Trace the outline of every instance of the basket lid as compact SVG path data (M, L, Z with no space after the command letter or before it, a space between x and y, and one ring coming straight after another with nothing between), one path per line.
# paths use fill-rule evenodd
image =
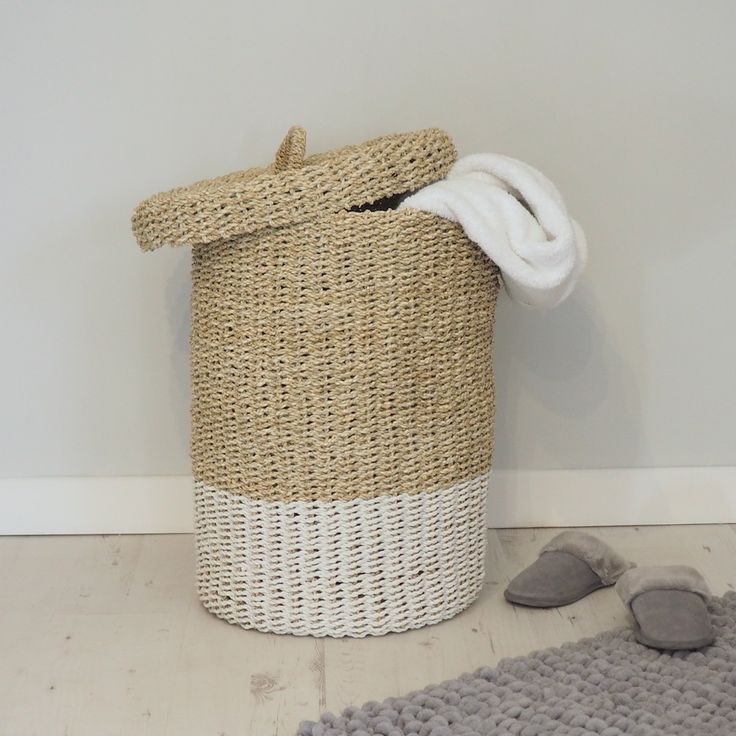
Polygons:
M409 133L384 136L364 143L305 158L306 134L301 127L292 127L278 149L274 163L262 168L251 168L154 195L138 205L132 217L132 229L142 250L153 250L164 245L201 245L221 241L267 229L297 224L325 214L372 204L381 199L414 191L443 177L455 161L456 152L450 137L442 130L430 129Z

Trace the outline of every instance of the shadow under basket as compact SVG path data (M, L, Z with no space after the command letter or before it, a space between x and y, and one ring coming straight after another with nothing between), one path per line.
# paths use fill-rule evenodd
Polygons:
M493 316L498 289L497 270L455 223L409 208L394 210L400 193L413 191L443 177L457 156L448 135L436 129L386 137L304 159L305 132L293 127L269 167L239 172L155 196L139 205L133 217L134 233L145 251L167 244L193 245L192 328L192 450L195 493L198 590L205 607L228 622L268 632L321 636L365 636L416 628L451 617L470 604L480 592L484 574L486 493L491 460L494 399L491 357Z

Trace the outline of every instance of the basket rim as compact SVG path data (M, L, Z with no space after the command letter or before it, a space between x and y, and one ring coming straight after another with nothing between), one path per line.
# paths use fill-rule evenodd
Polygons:
M303 152L304 130L292 127L280 148L276 163L234 172L156 194L142 201L132 215L132 228L141 250L153 250L165 245L204 245L258 232L265 229L293 225L325 214L373 203L383 198L415 190L444 177L457 156L453 142L445 131L435 128L383 136L301 159L291 151L287 166L279 163L284 147L296 133Z

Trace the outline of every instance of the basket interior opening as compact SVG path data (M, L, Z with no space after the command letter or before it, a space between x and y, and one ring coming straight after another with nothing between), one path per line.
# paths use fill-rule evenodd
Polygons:
M360 205L356 205L350 208L349 212L384 211L395 210L406 197L410 196L413 192L404 192L402 193L387 196L370 203L365 203Z

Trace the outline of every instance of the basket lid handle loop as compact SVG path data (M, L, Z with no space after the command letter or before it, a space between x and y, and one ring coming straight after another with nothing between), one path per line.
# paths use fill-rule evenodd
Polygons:
M306 148L306 132L301 126L294 126L290 128L278 149L275 157L274 168L275 172L281 172L286 170L299 168L303 165Z

